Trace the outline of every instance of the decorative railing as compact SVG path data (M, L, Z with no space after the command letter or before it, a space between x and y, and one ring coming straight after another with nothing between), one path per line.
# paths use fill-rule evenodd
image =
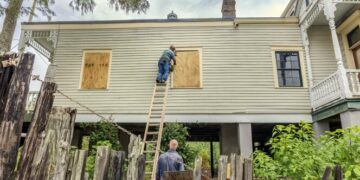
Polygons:
M315 85L310 89L311 103L312 106L314 110L318 109L327 105L331 103L342 99L345 98L345 97L343 89L340 71L336 71L336 72L332 74L328 77Z
M358 69L347 69L347 77L349 82L350 90L353 96L360 96L360 79L359 81L360 70Z
M27 99L26 108L26 110L29 114L29 112L33 112L34 111L38 96L39 92L29 92Z
M360 0L333 0L334 3L360 3Z

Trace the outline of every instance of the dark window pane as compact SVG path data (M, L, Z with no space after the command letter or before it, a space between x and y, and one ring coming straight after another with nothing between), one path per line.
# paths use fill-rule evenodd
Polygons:
M278 51L280 52L276 52L276 58L277 70L279 86L282 87L302 87L301 70L299 59L299 53L297 52L282 52Z
M347 35L349 47L351 47L359 41L360 41L360 29L358 25L354 30L353 30Z

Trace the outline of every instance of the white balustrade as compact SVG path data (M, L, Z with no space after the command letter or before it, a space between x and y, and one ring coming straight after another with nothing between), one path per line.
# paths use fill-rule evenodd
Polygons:
M26 111L28 112L32 112L35 108L35 107L37 100L39 92L29 92L27 99L26 107Z
M359 79L360 69L347 69L347 77L349 82L350 90L353 96L360 96L360 83Z
M318 109L327 105L331 103L342 99L345 98L345 97L341 81L341 78L340 71L336 71L336 72L332 74L327 78L313 86L310 90L311 102L311 104L314 110Z

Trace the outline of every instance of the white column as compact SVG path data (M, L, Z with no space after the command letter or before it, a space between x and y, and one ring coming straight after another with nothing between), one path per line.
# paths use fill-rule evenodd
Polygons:
M301 25L302 40L305 52L305 56L307 65L307 69L309 82L310 88L313 87L313 79L312 68L310 54L310 45L307 30L308 27L304 25Z
M241 155L242 155L247 158L249 158L253 152L253 147L252 134L252 130L251 123L242 123L238 125L238 135L239 139L240 151Z
M336 4L331 1L333 0L323 0L324 9L324 13L329 24L330 29L331 33L333 46L336 60L337 60L337 67L340 72L343 84L342 84L344 92L346 98L348 98L352 97L352 94L350 90L345 68L340 46L336 30L335 19Z
M330 125L328 121L324 120L316 122L313 123L313 129L315 133L315 137L318 138L327 131L331 130L330 129Z
M341 113L340 116L341 120L342 128L350 128L356 126L360 126L360 111L346 111L348 112Z

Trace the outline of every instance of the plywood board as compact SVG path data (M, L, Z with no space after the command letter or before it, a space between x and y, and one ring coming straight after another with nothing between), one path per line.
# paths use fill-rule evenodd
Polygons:
M84 55L83 71L82 76L81 89L105 89L107 88L108 80L109 69L110 57L110 52L85 52Z
M201 88L201 73L200 54L198 50L188 50L184 51L177 51L177 64L175 67L173 75L173 88Z

